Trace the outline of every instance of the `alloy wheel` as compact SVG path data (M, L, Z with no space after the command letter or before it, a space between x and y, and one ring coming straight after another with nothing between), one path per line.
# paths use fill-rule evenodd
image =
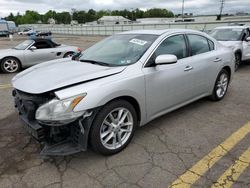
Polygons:
M131 134L133 129L134 123L133 117L131 113L128 109L121 107L122 108L117 108L112 111L107 115L102 124L100 130L100 138L103 146L108 149L113 150L117 149L121 147L126 143L129 138Z
M227 90L228 84L229 78L228 80L228 75L224 73L223 72L220 76L219 80L217 82L217 86L216 93L218 97L218 98L222 98L225 94Z
M12 73L16 72L19 68L19 65L17 61L13 59L6 59L3 63L3 67L6 72Z

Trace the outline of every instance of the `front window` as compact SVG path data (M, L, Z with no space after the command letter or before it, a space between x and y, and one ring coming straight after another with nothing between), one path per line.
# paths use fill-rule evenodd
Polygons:
M80 61L85 61L83 60L89 61L102 62L110 66L123 66L135 63L139 60L146 51L156 39L158 37L157 35L141 34L121 34L119 35L115 35L107 38L101 41L83 52L82 56L80 57Z
M160 55L167 54L175 55L178 59L181 59L187 57L187 53L186 44L185 40L184 35L174 35L176 36L172 36L164 40L160 45L155 52L154 56L156 57Z
M241 38L241 34L242 36L243 29L239 28L240 29L232 29L234 28L230 29L230 28L228 29L216 29L211 32L210 35L216 39L216 40L221 41L239 41Z
M24 50L31 45L34 41L32 40L25 40L25 41L21 43L15 47L13 48L19 50Z

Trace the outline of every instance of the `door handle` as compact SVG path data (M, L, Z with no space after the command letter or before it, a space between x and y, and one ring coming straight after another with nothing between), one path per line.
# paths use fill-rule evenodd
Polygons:
M215 62L219 62L223 60L221 58L217 58L213 61Z
M193 67L191 66L186 66L184 70L185 71L189 71L193 69Z

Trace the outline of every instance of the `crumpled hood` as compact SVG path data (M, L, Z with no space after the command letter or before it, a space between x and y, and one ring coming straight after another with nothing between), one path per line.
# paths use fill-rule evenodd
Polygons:
M28 93L35 94L44 93L53 90L61 88L67 86L83 82L108 76L122 72L126 67L109 67L97 65L81 62L76 61L72 61L72 60L68 58L66 59L54 60L34 66L22 72L15 76L12 80L13 87L17 89Z

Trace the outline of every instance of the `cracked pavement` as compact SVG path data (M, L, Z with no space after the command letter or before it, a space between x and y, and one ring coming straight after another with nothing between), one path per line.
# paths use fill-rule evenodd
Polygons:
M250 63L246 63L240 67L239 71L235 75L228 92L223 101L215 103L205 99L200 100L178 110L163 116L138 129L135 134L134 138L127 148L119 154L107 157L95 153L90 150L77 154L64 157L42 158L39 156L40 146L26 132L20 119L13 106L13 101L11 95L11 88L0 89L0 187L20 188L25 187L31 188L88 187L129 187L133 188L144 187L162 187L166 188L180 176L221 143L233 133L240 128L250 120ZM191 186L193 187L211 187L217 180L239 157L244 151L250 147L250 135L248 135L241 141L204 174L196 174L200 179ZM64 36L56 36L56 41L67 44L76 45L84 49L103 38L87 36L83 37L71 36L67 38ZM250 168L247 168L233 184L234 188L250 186ZM14 41L11 42L6 39L0 39L0 49L11 47L25 38L14 36ZM9 84L14 74L4 74L0 73L0 84Z

